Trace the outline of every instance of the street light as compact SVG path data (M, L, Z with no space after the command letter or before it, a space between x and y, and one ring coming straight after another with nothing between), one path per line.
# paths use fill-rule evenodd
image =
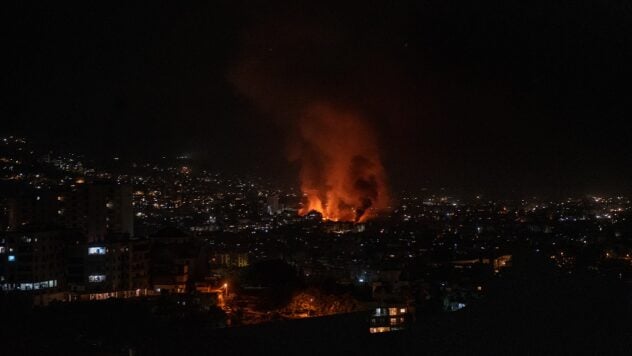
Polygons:
M226 283L224 283L223 288L225 289L225 293L227 297L228 295L228 284Z

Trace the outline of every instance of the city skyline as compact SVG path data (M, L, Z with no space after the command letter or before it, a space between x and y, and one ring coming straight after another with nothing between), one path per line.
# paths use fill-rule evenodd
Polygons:
M424 191L400 193L387 207L364 221L340 221L314 211L299 215L307 202L299 189L278 186L260 177L233 176L191 167L191 158L181 155L150 162L130 162L114 157L104 167L81 154L38 151L29 139L0 136L0 305L7 320L33 320L27 323L11 322L1 325L9 350L72 350L90 354L109 349L171 354L185 345L201 351L209 343L237 354L263 345L299 353L323 347L390 350L391 346L376 334L391 333L398 342L413 343L412 350L486 349L490 344L516 351L516 344L530 340L524 350L534 350L561 334L573 343L554 343L558 350L574 349L596 338L606 325L625 322L629 281L632 275L632 246L629 242L632 202L625 196L583 196L564 198L493 199L485 196L465 197ZM625 326L606 336L611 349L626 343ZM521 330L516 318L546 325L555 331L540 335L537 327ZM26 335L37 335L37 342L15 344ZM443 339L463 327L457 343ZM445 325L428 334L433 319ZM54 323L62 315L80 323ZM572 319L591 312L591 322ZM480 338L481 319L489 333ZM396 353L409 354L411 349L396 348ZM287 324L291 331L277 329ZM476 328L468 327L474 317ZM501 323L504 331L492 326Z

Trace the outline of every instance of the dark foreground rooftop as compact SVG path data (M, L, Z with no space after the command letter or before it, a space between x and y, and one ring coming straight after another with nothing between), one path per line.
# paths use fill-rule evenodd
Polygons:
M368 333L367 315L361 313L319 318L277 322L252 326L223 329L213 329L202 321L180 322L156 322L148 319L140 307L115 301L89 306L63 306L28 314L21 318L4 306L5 316L2 327L4 354L127 354L130 347L139 355L172 354L279 354L392 354L396 355L441 354L627 354L632 350L631 300L627 283L595 275L517 275L495 286L486 300L455 313L418 317L417 323L408 330L396 333L373 335Z

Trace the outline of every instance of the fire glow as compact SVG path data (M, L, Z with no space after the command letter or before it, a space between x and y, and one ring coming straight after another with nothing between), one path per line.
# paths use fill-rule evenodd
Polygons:
M298 213L302 216L312 211L316 211L322 214L323 219L337 221L365 222L388 205L388 196L385 180L385 176L374 135L369 126L356 114L340 110L329 105L320 104L309 107L300 119L299 126L300 146L294 157L300 162L300 181L304 199L303 204Z

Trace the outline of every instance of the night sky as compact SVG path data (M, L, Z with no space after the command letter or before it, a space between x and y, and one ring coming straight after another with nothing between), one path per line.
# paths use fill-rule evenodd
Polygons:
M217 170L238 173L254 173L293 181L297 167L287 161L288 126L292 125L291 107L301 101L319 97L359 112L377 133L382 158L392 190L446 187L453 192L507 195L543 194L630 193L632 186L632 122L632 4L628 1L502 1L468 2L437 0L427 1L344 2L339 1L273 5L266 1L215 1L184 5L159 5L120 8L110 3L71 5L52 3L39 7L23 4L4 7L2 18L3 85L5 92L0 102L3 133L16 133L68 149L103 156L149 157L168 153L191 152Z

